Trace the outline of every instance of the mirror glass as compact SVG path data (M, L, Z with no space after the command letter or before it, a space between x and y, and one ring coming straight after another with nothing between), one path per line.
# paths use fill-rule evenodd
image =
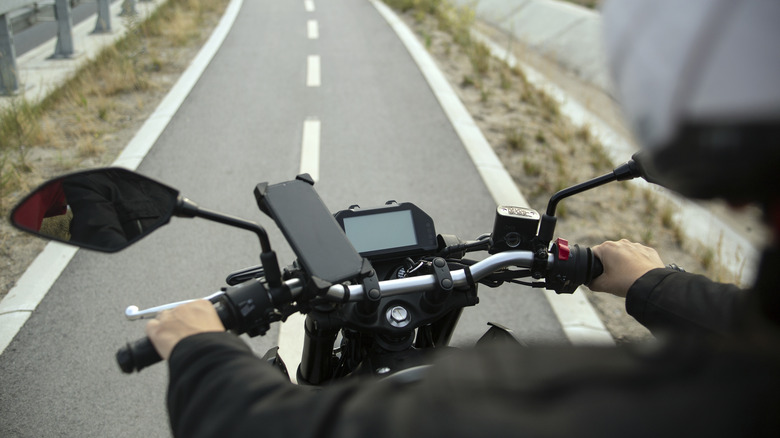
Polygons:
M23 200L12 210L11 223L21 230L43 237L99 251L114 252L122 249L145 236L170 220L177 202L178 191L146 177L123 168L107 168L75 173L54 179L42 185Z

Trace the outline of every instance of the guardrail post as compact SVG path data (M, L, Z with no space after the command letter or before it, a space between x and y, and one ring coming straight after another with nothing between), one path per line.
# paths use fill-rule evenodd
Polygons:
M133 16L137 15L136 4L136 0L123 0L122 6L122 10L119 16Z
M13 39L12 28L8 14L0 15L0 95L10 95L16 93L18 90L17 70L15 56L15 49L13 43Z
M98 9L97 20L95 28L92 33L110 33L112 30L111 25L110 8L110 4L109 0L98 0Z
M52 58L66 58L70 57L74 54L74 50L72 32L73 27L69 0L55 0L55 16L58 26L58 34L56 48Z

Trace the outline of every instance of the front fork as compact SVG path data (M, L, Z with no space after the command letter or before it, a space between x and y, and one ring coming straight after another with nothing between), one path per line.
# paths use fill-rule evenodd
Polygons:
M306 314L304 343L300 365L296 371L296 379L299 384L318 385L330 380L333 376L333 348L338 332L338 328L329 328L327 316L315 311ZM288 371L278 352L279 347L273 347L267 351L263 359L281 371L289 379Z
M334 345L340 329L340 325L334 324L327 313L312 311L306 315L304 343L300 365L297 371L297 380L299 384L320 385L334 378L338 359L333 354ZM420 350L446 346L449 342L462 312L462 307L450 312L435 322L426 327L418 329L417 335L413 349ZM353 344L360 341L356 339L351 339L347 341ZM341 354L349 354L352 352L344 350ZM361 348L361 345L352 345L353 348ZM277 357L277 361L282 362Z

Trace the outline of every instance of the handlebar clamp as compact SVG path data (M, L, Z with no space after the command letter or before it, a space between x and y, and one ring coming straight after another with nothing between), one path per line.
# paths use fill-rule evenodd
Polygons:
M433 312L437 310L446 299L448 293L453 290L454 284L450 270L445 259L438 257L432 261L431 266L435 280L436 287L424 293L421 304L426 311Z

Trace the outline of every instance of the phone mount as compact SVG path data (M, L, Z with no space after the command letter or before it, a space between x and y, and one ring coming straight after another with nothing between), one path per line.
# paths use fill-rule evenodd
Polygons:
M294 180L272 185L265 183L258 184L254 192L257 203L260 209L275 221L298 258L298 263L310 279L307 283L318 292L327 289L334 284L356 280L362 283L368 292L369 301L378 301L380 297L378 282L375 271L367 260L360 256L313 187L314 182L309 174L300 174Z

